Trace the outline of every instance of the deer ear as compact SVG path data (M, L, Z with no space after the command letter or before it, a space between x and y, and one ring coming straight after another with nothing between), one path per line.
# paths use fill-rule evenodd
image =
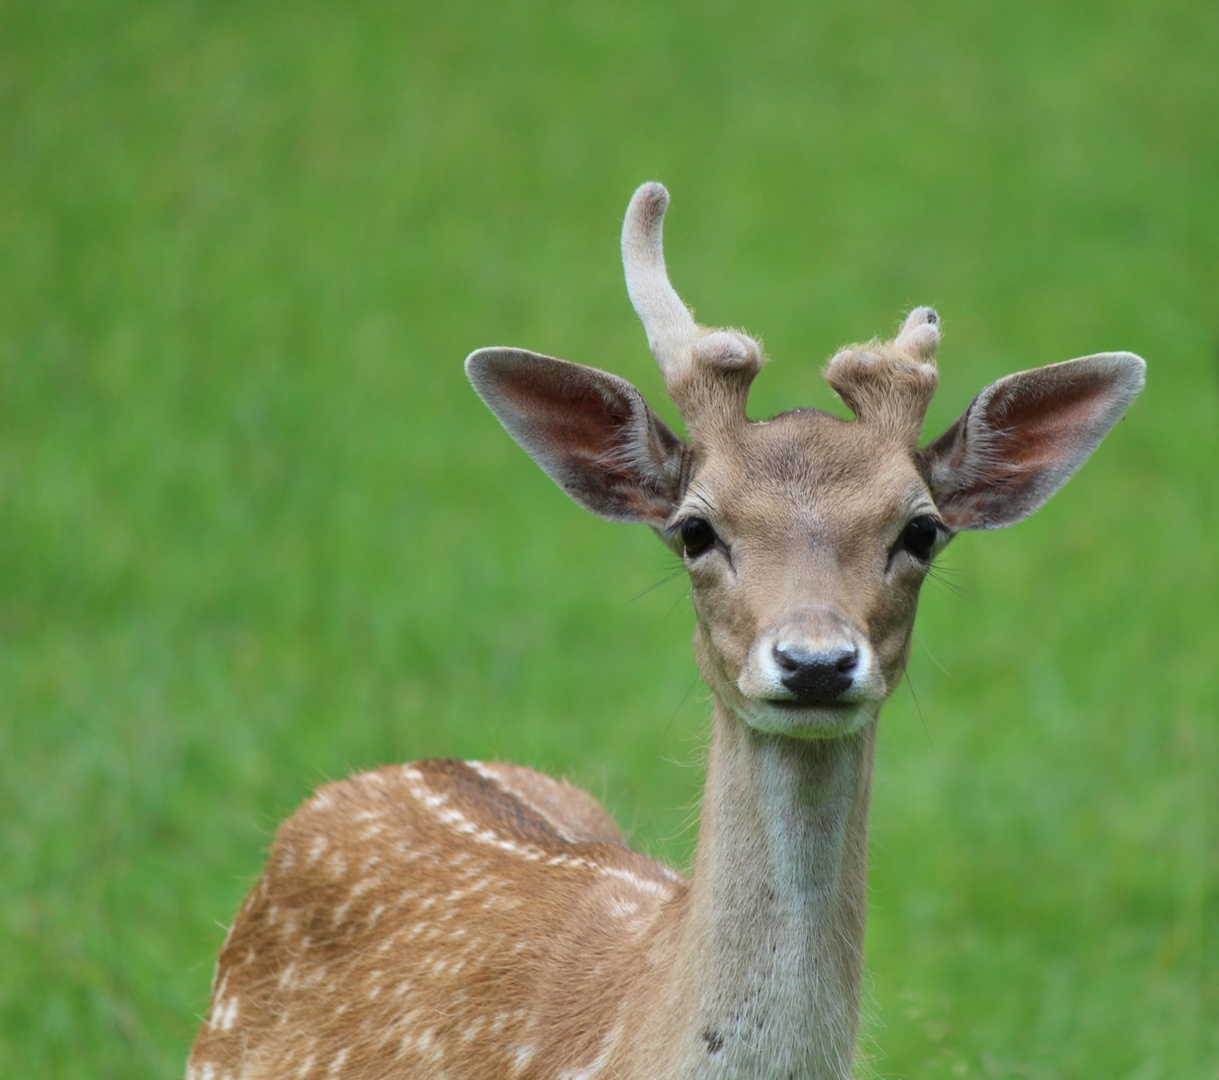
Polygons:
M514 439L562 489L587 510L611 520L643 522L662 529L679 499L682 458L686 444L659 419L633 385L613 374L519 349L486 347L469 355L464 368L476 391Z
M933 497L946 523L953 529L989 529L1011 525L1036 511L1080 468L1144 386L1144 360L1127 352L1086 357L1008 376L982 390L964 414L947 431L921 452Z

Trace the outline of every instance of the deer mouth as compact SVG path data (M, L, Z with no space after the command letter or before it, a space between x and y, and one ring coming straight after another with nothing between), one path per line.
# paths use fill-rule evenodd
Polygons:
M832 702L810 701L804 701L797 699L767 699L764 705L791 713L817 712L838 713L846 713L858 708L861 703L857 701L838 701Z
M806 739L837 738L852 734L861 729L876 712L863 701L804 701L794 698L777 699L752 699L736 709L741 719L754 730L769 734Z

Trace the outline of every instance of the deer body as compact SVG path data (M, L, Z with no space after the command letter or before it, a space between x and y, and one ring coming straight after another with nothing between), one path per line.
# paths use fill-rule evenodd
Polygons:
M1035 511L1083 462L1142 387L1143 362L1129 354L1104 354L1019 374L990 385L941 437L920 450L918 432L934 387L939 319L926 307L912 311L895 341L842 349L825 372L856 420L800 409L759 423L745 419L745 400L762 352L744 333L698 327L667 281L661 248L664 188L646 184L633 198L622 237L629 292L690 436L688 443L666 428L629 383L607 373L517 349L481 349L466 361L472 382L507 430L578 503L608 518L649 523L686 561L697 617L695 655L715 702L696 863L689 881L629 849L607 812L579 789L512 765L434 761L383 769L324 787L279 830L265 872L238 915L219 956L210 1010L191 1056L191 1079L288 1077L755 1078L842 1080L850 1075L858 1022L865 906L867 816L878 711L905 671L919 587L933 557L958 529L1003 527Z

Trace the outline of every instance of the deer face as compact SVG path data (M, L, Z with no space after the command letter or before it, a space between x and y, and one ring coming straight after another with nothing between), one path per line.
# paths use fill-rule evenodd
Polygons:
M664 533L687 564L697 616L696 653L705 681L746 724L770 733L814 737L849 733L871 718L899 681L906 661L919 588L934 556L950 536L914 458L865 427L813 410L796 410L763 423L744 425L730 444L695 451L693 470Z

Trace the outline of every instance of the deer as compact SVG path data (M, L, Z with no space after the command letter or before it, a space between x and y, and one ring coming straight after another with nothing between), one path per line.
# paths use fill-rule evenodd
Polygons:
M906 671L920 587L936 557L958 531L1005 528L1039 509L1083 464L1143 388L1145 361L1128 352L1097 354L1010 375L986 386L946 431L920 447L920 432L936 385L941 320L930 306L912 309L894 338L840 348L823 371L852 418L801 407L761 421L746 417L747 393L764 360L760 344L741 330L701 327L668 280L661 238L669 193L652 182L634 192L621 234L627 291L687 435L674 433L629 381L600 370L518 348L480 348L465 361L472 386L510 435L574 501L600 517L649 525L689 571L697 666L711 694L711 728L693 871L686 877L632 850L608 811L581 789L524 767L495 762L435 760L385 767L320 787L277 831L264 870L229 929L216 966L209 1007L189 1059L188 1080L283 1078L514 1078L544 1080L727 1078L843 1080L852 1074L860 1016L869 803L879 711Z

